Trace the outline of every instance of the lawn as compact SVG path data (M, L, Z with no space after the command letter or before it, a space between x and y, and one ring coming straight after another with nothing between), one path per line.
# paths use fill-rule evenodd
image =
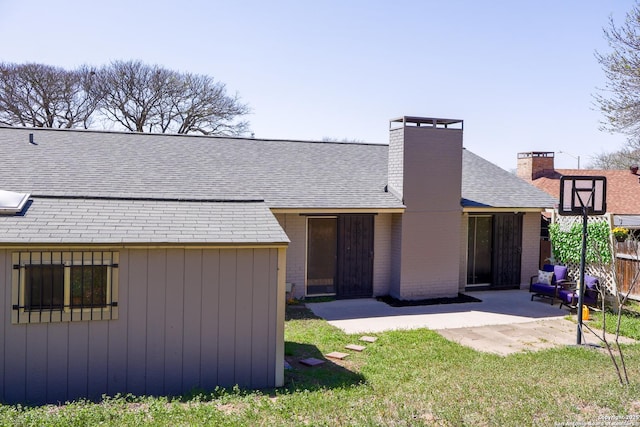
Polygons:
M303 308L289 307L287 314L285 356L294 368L286 371L286 387L276 390L253 391L221 390L208 394L195 394L178 399L120 397L106 400L99 404L78 402L65 405L31 408L0 406L0 425L51 425L55 426L86 425L168 425L175 426L208 425L255 426L300 425L327 426L360 425L529 426L570 425L574 423L604 423L609 416L620 425L640 425L640 418L629 419L640 412L640 344L625 347L632 383L629 387L620 387L608 356L600 351L587 348L566 347L534 353L526 353L503 357L477 352L449 341L430 330L397 331L375 334L378 339L361 353L353 352L344 361L326 361L323 365L311 368L302 366L298 361L309 356L319 358L330 351L344 351L345 344L358 343L359 335L346 335Z

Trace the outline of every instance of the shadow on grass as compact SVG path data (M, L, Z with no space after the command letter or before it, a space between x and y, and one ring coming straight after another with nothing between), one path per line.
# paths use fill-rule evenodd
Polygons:
M287 304L285 312L285 321L294 320L316 320L321 318L317 316L303 304Z
M285 359L291 368L285 370L285 380L284 389L291 391L304 390L315 390L333 388L338 388L365 383L365 378L361 375L353 372L353 363L348 358L343 360L335 360L325 357L319 349L314 344L285 341ZM286 321L322 320L303 304L291 304L286 306L285 317ZM321 360L325 363L311 367L300 362L310 358Z
M312 391L321 389L340 388L364 383L366 379L362 375L355 373L348 369L349 362L345 360L335 361L325 357L315 345L292 342L285 342L285 360L290 364L290 369L285 369L285 381L284 388L290 391L294 391L302 389ZM313 367L304 365L301 361L310 358L321 360L325 363Z

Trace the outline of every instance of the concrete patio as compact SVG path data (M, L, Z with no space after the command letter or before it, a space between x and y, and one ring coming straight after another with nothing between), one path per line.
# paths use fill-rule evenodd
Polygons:
M508 290L506 291L485 291L467 293L483 302L403 307L393 307L373 299L338 300L330 302L306 304L316 315L325 319L331 324L349 334L376 333L392 330L426 328L436 331L446 338L478 350L503 355L524 351L533 351L563 345L577 344L577 324L564 318L570 313L567 307L559 308L559 302L552 305L546 300L531 299L531 294L525 290ZM600 341L585 329L582 343L597 345ZM620 342L631 343L635 341L625 339Z

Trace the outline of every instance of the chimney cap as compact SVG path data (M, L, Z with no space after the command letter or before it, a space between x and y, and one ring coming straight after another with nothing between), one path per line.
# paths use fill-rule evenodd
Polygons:
M432 117L404 116L401 117L395 118L390 120L390 126L394 123L401 123L405 126L415 126L419 127L422 125L430 125L430 127L439 128L447 128L452 125L459 124L461 129L463 126L463 119L430 118Z
M517 155L519 159L523 158L544 157L549 157L553 158L554 156L554 152L533 151L531 152L521 152L517 154Z

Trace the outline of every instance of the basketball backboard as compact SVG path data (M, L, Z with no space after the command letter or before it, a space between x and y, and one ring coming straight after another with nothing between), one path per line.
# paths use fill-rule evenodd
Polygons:
M563 176L560 180L560 202L558 212L561 215L582 215L585 213L588 215L604 215L606 212L606 178L602 176Z

